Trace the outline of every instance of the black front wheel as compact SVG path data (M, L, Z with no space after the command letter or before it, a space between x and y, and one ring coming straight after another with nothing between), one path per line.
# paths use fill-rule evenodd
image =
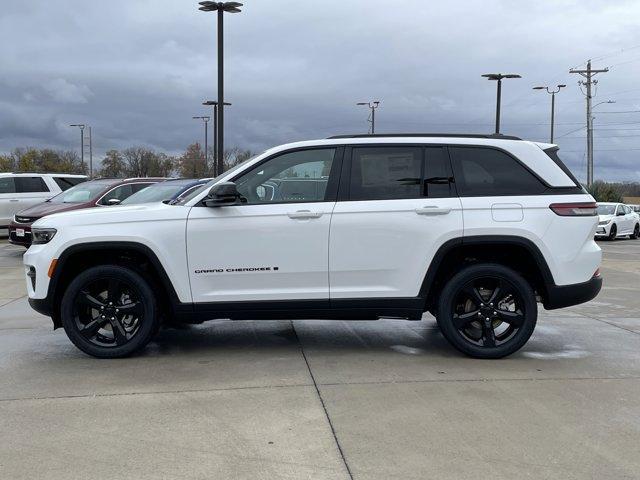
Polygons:
M155 296L147 281L137 272L121 266L104 265L90 268L79 275L69 284L62 299L61 312L63 326L70 340L81 350L90 355L101 358L117 358L127 356L144 347L151 339L157 330L158 320Z
M516 272L502 265L496 264L479 264L467 267L454 276L445 286L440 295L437 321L444 336L456 348L466 354L476 358L500 358L511 354L518 350L527 342L534 330L537 319L537 305L534 291L528 282Z
M617 235L617 227L614 223L611 227L610 232L608 238L609 241L612 241L616 239Z

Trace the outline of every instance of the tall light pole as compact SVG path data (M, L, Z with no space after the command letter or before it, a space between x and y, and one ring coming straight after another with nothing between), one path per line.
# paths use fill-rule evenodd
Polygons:
M550 143L554 143L554 123L555 101L555 94L560 92L559 91L563 88L567 86L564 84L559 84L556 88L552 90L547 86L537 86L532 88L535 90L546 90L547 94L551 94L551 117L550 138Z
M81 144L81 163L83 171L84 171L84 165L85 167L84 160L84 134L85 124L71 124L70 127L79 127L80 131L81 141L80 146Z
M202 120L204 125L204 155L205 171L206 171L208 156L208 123L211 117L207 116L194 116L191 118ZM194 166L193 171L194 179L196 176L196 164L194 159Z
M217 153L217 146L218 132L217 119L218 101L206 101L201 104L208 106L213 106L213 138L214 146L213 144L214 156L214 176L217 176L223 173L224 169L224 159L219 157ZM224 101L224 106L228 106L233 105L230 103Z
M498 135L500 134L500 123L501 101L501 89L502 79L522 78L519 74L510 74L492 73L481 75L491 81L497 81L497 89L496 112L496 119L495 134Z
M199 10L207 12L213 11L217 11L217 46L218 68L218 105L224 105L224 61L223 56L224 52L223 45L223 20L224 12L233 13L237 13L241 12L240 7L244 4L237 2L225 2L201 1ZM218 132L216 141L217 145L217 159L220 163L224 156L224 108L218 109L217 128Z
M375 134L375 110L378 108L380 101L372 101L370 102L359 102L355 105L362 106L367 106L370 110L370 121L368 118L368 120L371 124L371 134Z

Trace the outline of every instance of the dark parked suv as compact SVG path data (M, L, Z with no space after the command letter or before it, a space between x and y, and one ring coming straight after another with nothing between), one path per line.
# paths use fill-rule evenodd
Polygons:
M31 245L32 240L31 231L31 224L42 217L55 213L86 208L116 205L133 194L153 184L166 180L161 178L131 178L127 179L99 179L81 183L45 201L17 213L8 227L10 243L27 247Z

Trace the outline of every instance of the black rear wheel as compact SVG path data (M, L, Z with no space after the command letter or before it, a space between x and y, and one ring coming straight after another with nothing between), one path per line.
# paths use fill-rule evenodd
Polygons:
M98 266L86 270L70 283L62 299L61 310L62 323L69 338L78 348L90 355L102 358L114 358L126 356L144 347L156 332L158 323L156 303L153 292L144 278L130 269L119 266Z
M636 224L634 228L633 234L631 235L630 236L631 239L636 239L640 238L640 224Z
M478 358L500 358L514 353L526 343L534 330L537 319L537 306L534 291L526 280L513 270L498 264L481 264L467 267L457 274L447 283L440 296L438 323L443 334L452 345L467 355Z

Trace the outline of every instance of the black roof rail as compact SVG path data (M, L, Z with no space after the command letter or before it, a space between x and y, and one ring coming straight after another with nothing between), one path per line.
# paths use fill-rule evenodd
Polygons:
M386 134L352 134L338 135L327 137L327 139L367 138L382 138L389 137L393 138L404 137L434 137L457 138L474 138L493 139L516 140L522 140L522 138L510 135L494 134L486 134L444 133L388 133Z

